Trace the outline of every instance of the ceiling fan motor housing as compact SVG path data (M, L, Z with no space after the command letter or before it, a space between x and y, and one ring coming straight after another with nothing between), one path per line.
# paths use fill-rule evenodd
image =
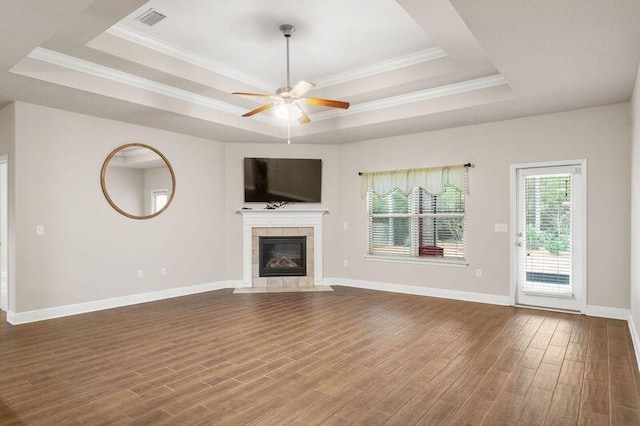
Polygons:
M290 92L292 89L292 87L290 86L285 86L276 90L276 95L281 97L284 99L290 98Z

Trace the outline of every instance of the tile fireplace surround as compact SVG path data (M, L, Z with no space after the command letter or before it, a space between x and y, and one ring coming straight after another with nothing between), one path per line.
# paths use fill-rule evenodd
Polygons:
M277 209L275 210L237 210L242 215L243 225L243 281L242 288L274 288L307 289L323 285L323 258L322 254L323 216L327 210L297 210ZM260 236L307 236L307 275L303 277L258 277L258 242Z

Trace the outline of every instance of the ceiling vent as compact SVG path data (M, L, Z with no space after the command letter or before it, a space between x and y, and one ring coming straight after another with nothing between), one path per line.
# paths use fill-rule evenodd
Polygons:
M166 15L160 13L153 9L149 9L140 15L135 19L140 22L149 26L153 26L159 22L166 18Z

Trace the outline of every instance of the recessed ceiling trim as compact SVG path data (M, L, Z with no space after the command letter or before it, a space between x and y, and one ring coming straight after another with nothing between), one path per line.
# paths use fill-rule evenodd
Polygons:
M271 84L235 69L227 66L215 61L187 50L159 40L153 37L142 34L122 24L116 24L107 30L106 33L175 58L235 80L266 91L274 91L275 87Z
M342 111L334 110L319 112L312 115L313 121L319 121L339 117L386 108L442 97L482 89L509 84L501 74L494 75L450 84L415 92L400 95L353 105L347 110Z
M73 57L44 48L38 47L31 52L27 57L46 62L95 76L142 89L188 102L235 115L240 115L247 111L243 108L233 105L191 92L107 67L98 64ZM271 124L270 120L263 117L255 117L260 121Z
M426 62L447 56L446 51L440 47L435 47L416 52L403 56L365 66L355 69L331 75L317 79L313 79L318 87L327 87L383 73Z

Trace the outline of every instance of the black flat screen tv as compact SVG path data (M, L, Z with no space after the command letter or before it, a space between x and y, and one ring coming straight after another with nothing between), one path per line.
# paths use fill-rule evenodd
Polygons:
M258 158L244 158L244 199L245 203L258 202L294 202L321 203L322 166L322 159Z

